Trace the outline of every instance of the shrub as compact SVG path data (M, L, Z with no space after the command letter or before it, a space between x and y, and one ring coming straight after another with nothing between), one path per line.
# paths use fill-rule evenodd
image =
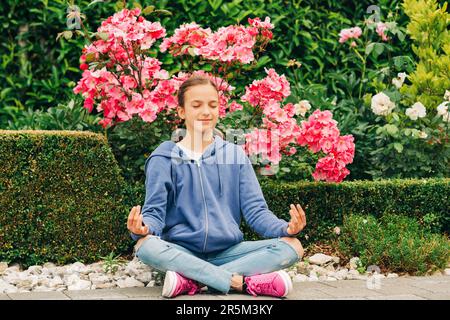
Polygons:
M387 213L395 213L416 218L435 232L450 233L450 217L448 213L449 202L448 197L442 197L450 192L450 179L402 179L374 181L345 181L341 183L309 182L298 182L280 183L263 177L260 182L263 193L270 210L279 217L289 221L289 203L299 203L306 212L307 225L299 236L299 240L306 246L314 242L334 239L333 228L342 224L345 217L352 214L361 215L373 214L380 217ZM129 185L127 190L130 207L144 202L145 191L143 182ZM261 238L249 228L243 220L242 225L245 240L257 240Z
M374 181L345 181L341 183L307 182L279 183L265 179L261 179L261 186L269 208L279 217L289 221L290 217L288 207L290 203L299 203L305 211L307 220L307 225L298 238L306 245L321 240L333 239L333 228L342 224L344 217L353 214L360 215L371 214L380 217L387 213L392 213L424 219L433 219L433 229L443 233L450 234L450 217L447 210L450 206L448 197L443 196L449 193L450 179L398 179ZM259 238L244 225L247 239L256 239Z
M450 240L445 236L431 233L429 228L425 225L421 225L415 218L392 214L386 214L378 220L370 215L365 216L351 215L345 218L338 243L340 251L348 256L359 256L363 266L376 265L382 269L397 272L407 272L422 276L428 271L445 268L450 258Z
M131 243L126 227L126 220L129 210L126 200L125 185L116 162L106 141L102 135L86 132L54 131L0 131L0 157L2 161L0 172L0 260L15 261L28 265L50 261L65 263L76 261L93 262L113 251L118 252L127 250Z
M450 34L449 29L450 19L450 15L447 10L448 3L446 2L441 6L437 0L405 0L402 5L405 12L411 20L407 26L407 31L414 43L412 47L414 52L418 59L415 70L409 77L412 85L406 85L401 92L407 95L410 104L418 101L422 102L428 110L433 111L442 102L445 91L450 88Z

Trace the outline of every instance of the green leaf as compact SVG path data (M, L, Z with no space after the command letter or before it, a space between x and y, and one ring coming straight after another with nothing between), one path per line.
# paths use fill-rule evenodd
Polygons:
M114 7L115 7L116 10L119 11L123 9L124 8L124 4L122 0L121 2L120 0L116 2Z
M403 42L405 38L405 34L400 31L397 31L397 36L400 41Z
M271 58L268 56L262 56L259 60L258 58L257 67L257 68L261 67L265 65L271 61Z
M142 10L142 13L145 15L147 15L153 12L154 12L155 6L149 5L151 6L148 6Z
M195 48L191 47L189 49L188 47L188 52L191 56L195 57L193 56L196 56L195 52Z
M138 9L142 10L142 5L138 2L133 2L133 7L136 8L140 8Z
M1 92L0 97L1 100L4 100L6 96L12 89L13 88L7 88L5 90L4 88Z
M383 53L385 47L384 44L380 43L374 43L374 48L373 53L374 51L374 56L377 57Z
M397 134L398 130L397 126L390 124L386 124L385 126L387 133L391 135L391 136L395 136Z
M403 145L399 143L394 143L393 145L395 149L396 149L398 153L401 153L403 150Z
M210 5L213 9L215 11L219 8L222 3L222 0L208 0L208 1Z
M172 15L172 13L170 11L162 9L157 9L159 10L154 10L153 13L165 15Z
M109 34L106 32L100 32L96 34L99 38L106 41L107 39L108 41Z
M92 1L91 3L89 3L87 7L89 7L99 2L104 2L104 0L96 0Z
M397 113L393 112L395 113L392 113L392 118L396 121L398 122L399 121L399 117Z
M73 32L71 31L64 31L62 32L57 34L56 40L57 40L62 36L67 40L71 39L73 35Z
M375 43L370 43L366 46L365 53L367 56L373 51Z
M95 53L91 52L87 54L86 55L86 63L88 63L94 61L95 57Z

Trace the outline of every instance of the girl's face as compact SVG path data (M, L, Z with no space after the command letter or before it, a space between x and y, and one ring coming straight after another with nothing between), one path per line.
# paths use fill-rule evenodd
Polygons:
M180 117L185 119L186 129L190 132L196 132L203 133L214 129L218 120L219 114L219 108L218 93L212 85L208 84L204 84L200 85L196 85L188 88L185 93L184 100L184 107L178 107L178 113Z

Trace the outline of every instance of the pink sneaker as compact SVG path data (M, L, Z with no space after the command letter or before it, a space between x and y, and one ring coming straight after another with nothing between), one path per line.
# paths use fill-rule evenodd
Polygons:
M281 270L275 272L245 277L245 282L247 286L247 292L255 296L260 295L264 295L278 297L286 297L292 289L292 282L289 275L285 271Z
M165 297L172 298L182 294L188 293L189 295L193 295L201 291L201 287L193 280L187 278L173 271L167 271L166 274L162 294Z

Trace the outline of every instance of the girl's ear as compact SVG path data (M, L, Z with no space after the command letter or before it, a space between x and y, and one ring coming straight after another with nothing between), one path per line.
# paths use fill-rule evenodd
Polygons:
M181 107L177 107L177 111L179 116L181 119L185 119L184 110L185 109Z

